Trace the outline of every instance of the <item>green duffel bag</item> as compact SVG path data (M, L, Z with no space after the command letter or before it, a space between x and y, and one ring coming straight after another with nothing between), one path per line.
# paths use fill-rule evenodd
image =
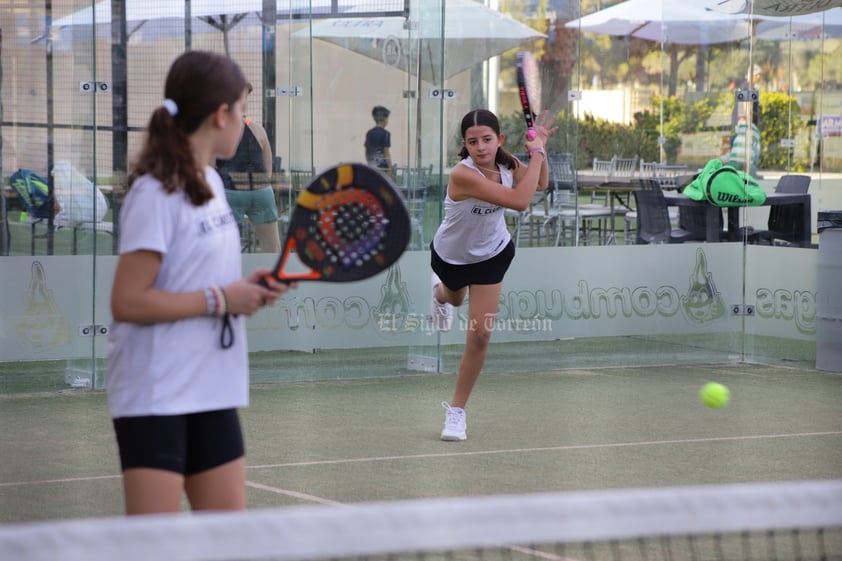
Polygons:
M759 206L764 204L766 200L766 194L757 181L748 174L722 162L718 159L712 159L705 166L698 176L684 189L683 193L691 199L699 201L705 200L711 204L722 207L749 206Z

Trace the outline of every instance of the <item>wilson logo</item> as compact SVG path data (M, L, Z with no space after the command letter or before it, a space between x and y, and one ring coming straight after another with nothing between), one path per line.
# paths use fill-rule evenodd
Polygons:
M721 192L716 193L716 200L721 203L745 203L750 204L754 202L754 199L750 196L742 197L738 195L727 193Z

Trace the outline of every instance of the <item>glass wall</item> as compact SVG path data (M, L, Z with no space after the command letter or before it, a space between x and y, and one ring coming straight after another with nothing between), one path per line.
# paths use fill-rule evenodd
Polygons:
M842 209L842 110L839 7L805 15L762 13L762 2L748 3L748 13L662 2L456 0L256 1L249 12L231 13L225 0L178 2L159 0L57 0L41 3L10 1L0 7L0 89L2 202L0 224L0 392L104 387L110 287L119 236L119 211L131 163L151 111L162 102L163 79L172 60L187 48L226 52L242 66L254 88L246 113L266 129L273 150L273 184L281 238L296 192L318 172L338 162L365 161L365 134L374 126L373 107L387 107L392 179L408 196L414 234L408 252L386 274L347 286L308 283L248 320L253 380L266 381L456 372L467 327L463 308L452 331L438 334L430 322L430 242L440 221L449 172L459 161L461 117L472 108L487 107L499 115L508 151L522 154L525 126L517 94L516 51L530 50L541 69L540 106L557 116L558 131L549 140L552 189L525 212L505 211L518 251L504 284L486 371L535 371L576 366L747 361L815 366L818 211ZM753 203L726 208L691 200L685 187L701 171L695 192L704 195L707 176L726 163L751 177L753 186L730 195ZM261 248L260 228L246 222L242 230L244 270L273 265L277 256ZM776 200L775 190L805 188L807 193ZM646 192L658 188L656 212ZM55 205L37 205L52 194Z

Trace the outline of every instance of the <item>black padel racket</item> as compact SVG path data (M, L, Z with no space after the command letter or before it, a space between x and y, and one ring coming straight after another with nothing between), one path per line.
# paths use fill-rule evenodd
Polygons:
M534 140L536 133L534 126L534 120L540 111L540 103L541 93L540 82L537 65L532 56L528 51L519 51L517 54L517 75L519 95L527 127L527 140Z
M271 274L276 279L283 282L302 281L347 282L361 280L378 274L394 263L406 249L411 235L411 222L406 206L389 179L378 171L364 164L353 163L337 165L322 172L297 197L280 257ZM287 272L286 267L293 252L308 271Z

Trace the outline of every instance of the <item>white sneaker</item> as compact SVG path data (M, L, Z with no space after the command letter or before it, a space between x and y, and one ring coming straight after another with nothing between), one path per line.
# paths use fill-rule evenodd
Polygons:
M448 331L452 328L453 316L453 306L448 303L441 303L435 296L435 287L441 283L439 277L433 272L432 279L431 314L433 323L437 330L442 331Z
M444 441L464 441L467 439L466 430L466 413L462 408L452 407L446 402L442 402L442 405L446 411L445 423L441 434L440 439Z

